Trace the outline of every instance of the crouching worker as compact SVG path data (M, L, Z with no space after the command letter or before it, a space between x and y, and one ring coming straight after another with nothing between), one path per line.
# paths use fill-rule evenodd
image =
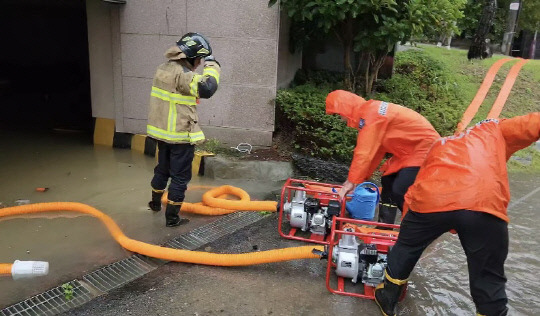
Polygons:
M375 291L375 299L384 315L395 315L397 302L410 274L426 247L442 234L452 229L456 231L467 258L471 293L478 315L497 316L507 315L504 265L508 252L508 223L507 208L510 198L506 163L513 153L528 146L540 138L540 112L510 119L486 120L458 135L441 139L434 144L420 170L415 183L410 187L405 197L406 213L402 221L398 239L388 256L388 264L384 281Z
M216 91L218 87L220 72L219 64L212 55L212 50L208 42L202 35L195 33L187 33L172 47L164 55L169 60L159 66L153 79L148 118L147 132L148 136L156 140L158 145L158 164L154 170L154 175L151 182L152 190L152 200L148 203L151 211L161 211L161 199L170 177L171 180L168 191L168 200L165 214L167 227L174 227L188 222L186 218L180 219L179 212L184 198L188 183L191 179L192 162L194 157L194 145L204 141L205 137L198 123L197 105L199 98L210 98ZM195 73L195 69L204 62L204 69L202 75Z
M405 193L416 177L418 170L431 146L440 136L426 118L411 109L395 104L372 100L368 101L355 94L346 91L338 90L330 93L326 99L326 114L338 114L346 121L348 126L358 130L357 142L349 172L348 177L339 193L341 198L354 189L355 185L366 181L376 169L387 153L393 155L385 164L385 169L381 182L383 188L381 194L381 203L379 207L379 222L394 224L397 208L402 210Z

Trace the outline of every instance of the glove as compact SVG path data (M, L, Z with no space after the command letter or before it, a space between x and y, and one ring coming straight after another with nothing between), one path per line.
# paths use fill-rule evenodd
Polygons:
M215 58L213 55L208 55L210 56L206 56L204 59L205 62L214 62L218 64L220 67L220 64Z

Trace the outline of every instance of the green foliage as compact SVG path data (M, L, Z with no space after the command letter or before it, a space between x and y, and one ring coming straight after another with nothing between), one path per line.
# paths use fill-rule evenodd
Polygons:
M519 27L526 30L533 31L540 30L540 1L536 0L528 0L523 2L523 7L519 19Z
M72 284L66 283L61 286L61 287L63 291L64 296L66 300L70 300L73 299L73 295L74 293Z
M472 38L476 32L478 26L478 22L482 13L483 7L483 1L468 0L463 10L464 16L458 20L457 25L461 32L461 37L466 38ZM495 19L492 29L488 37L492 43L499 43L502 41L507 25L507 18L509 7L511 0L497 0L497 7Z
M222 145L219 140L210 138L211 139L207 139L201 144L196 145L196 150L200 151L204 151L212 153L216 153L222 149Z
M413 36L419 36L426 31L447 33L458 30L454 22L462 16L461 9L467 0L280 0L281 7L286 10L293 23L291 36L297 38L296 43L302 43L307 38L313 38L319 33L333 33L343 43L345 67L348 74L345 83L348 90L355 91L359 82L356 78L360 76L360 67L353 67L351 51L364 53L363 57L367 62L365 78L365 91L367 95L371 93L373 83L386 56L393 48L397 42L406 41ZM275 4L278 0L269 0L269 6Z
M325 114L325 100L328 93L333 90L327 85L316 86L311 84L296 86L295 88L278 91L276 101L278 116L278 125L286 132L290 133L291 137L291 141L297 151L323 159L330 159L342 162L349 163L351 159L357 133L355 129L350 128L337 116Z
M445 64L431 57L422 51L410 50L397 54L395 62L395 73L392 78L383 83L379 93L374 96L375 99L385 100L405 106L418 112L427 118L441 135L449 135L453 133L459 121L467 103L463 98L461 92L451 71Z

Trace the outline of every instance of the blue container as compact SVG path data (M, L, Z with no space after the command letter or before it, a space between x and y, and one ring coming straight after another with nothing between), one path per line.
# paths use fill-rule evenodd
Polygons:
M346 208L351 218L355 219L372 221L374 217L375 213L375 209L379 201L379 191L378 187L373 183L369 182L365 182L358 185L355 190L350 201L346 203Z

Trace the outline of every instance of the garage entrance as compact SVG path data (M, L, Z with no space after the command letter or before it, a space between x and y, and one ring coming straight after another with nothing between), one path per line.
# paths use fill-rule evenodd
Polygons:
M1 0L0 5L0 37L2 41L0 52L0 126L19 129L45 129L90 131L92 127L92 118L90 92L88 44L86 9L85 0Z

